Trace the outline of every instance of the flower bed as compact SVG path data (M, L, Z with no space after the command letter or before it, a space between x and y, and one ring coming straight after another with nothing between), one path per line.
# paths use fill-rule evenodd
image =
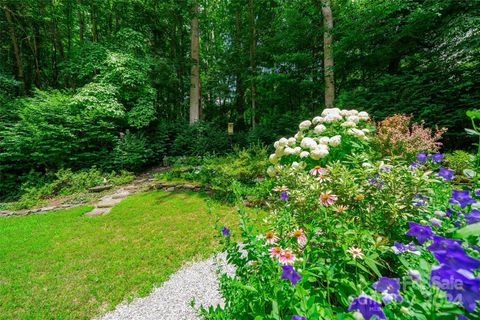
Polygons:
M222 278L222 289L227 302L224 308L204 310L205 319L453 319L480 319L480 312L476 302L480 299L480 210L480 190L474 191L474 182L460 186L453 170L445 167L443 155L438 153L419 152L413 164L409 159L379 159L370 146L375 128L368 120L368 114L351 110L326 109L321 116L301 123L296 137L279 139L275 144L276 152L269 157L273 165L268 171L278 186L272 190L268 201L272 211L267 220L270 230L265 234L256 234L250 225L248 215L241 212L241 246L234 242L226 226L222 231L229 262L236 266L236 276Z

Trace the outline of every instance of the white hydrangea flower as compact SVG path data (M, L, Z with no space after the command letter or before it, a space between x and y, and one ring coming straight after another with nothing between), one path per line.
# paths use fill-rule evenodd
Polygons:
M284 150L284 155L291 155L295 154L295 152L293 148L287 147Z
M317 124L323 123L324 122L324 118L319 116L317 116L313 118L312 123L316 125Z
M288 139L288 146L294 146L296 143L296 138L294 137L292 137Z
M299 163L295 161L291 164L291 168L294 169L299 169L301 168Z
M280 142L279 141L275 141L274 146L275 149L278 149L280 146Z
M339 120L343 120L343 118L340 114L336 113L333 113L329 114L324 118L326 123L330 123Z
M357 110L353 109L351 111L350 109L348 115L351 116L355 116L359 115L359 112Z
M305 158L309 157L310 153L307 151L302 151L299 156L301 157L299 158Z
M315 149L310 153L310 157L314 160L318 160L328 155L329 153L327 146L321 145L319 147Z
M356 123L352 121L346 121L340 125L343 127L355 127L356 125Z
M339 135L338 135L331 137L329 140L329 145L335 147L339 145L340 145L341 141L341 136Z
M304 130L308 129L312 125L311 121L307 120L306 120L302 122L301 122L299 126L299 129L303 131Z
M297 132L294 136L294 137L297 141L301 141L303 138L304 137L302 132Z
M349 110L344 109L340 111L340 115L344 116L348 116L349 114Z
M317 145L317 144L314 139L307 137L306 137L302 139L301 143L301 147L303 148L307 148L312 149L316 147Z
M318 134L320 134L326 130L326 129L325 125L321 124L317 125L314 129L314 132Z
M300 154L302 150L301 147L295 147L294 150L295 154L298 155Z
M354 115L351 115L347 117L347 121L351 121L352 122L357 123L361 120L360 119L358 116Z
M363 111L361 112L359 112L358 115L361 120L369 120L369 114L367 112Z
M277 172L275 168L272 166L270 166L269 168L268 166L267 173L270 177L274 177L275 176Z
M288 144L288 140L286 138L282 137L279 141L279 145L282 146L286 146Z
M281 158L284 153L284 149L283 147L279 147L279 148L275 150L275 154L276 154L278 158Z
M328 144L330 139L328 138L330 137L321 137L318 139L320 144L322 145L326 145Z
M274 164L278 163L278 159L279 160L276 154L271 154L269 157L269 161L273 164Z

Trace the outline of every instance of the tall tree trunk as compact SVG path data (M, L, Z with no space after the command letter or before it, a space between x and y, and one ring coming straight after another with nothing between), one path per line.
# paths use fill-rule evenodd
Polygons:
M244 88L242 79L242 75L241 60L237 60L237 64L235 70L236 74L235 78L236 78L236 99L235 103L236 107L236 111L239 116L243 117L245 111L244 108ZM234 39L235 57L242 57L241 40L241 9L239 5L236 5L235 12L235 30Z
M77 12L79 28L79 40L82 45L84 41L85 27L85 22L82 5L82 1L80 0L78 0L77 4L78 4Z
M15 57L17 70L17 79L22 83L21 90L21 94L25 94L26 88L26 84L25 80L23 64L21 56L21 52L16 34L12 16L12 13L8 7L4 6L4 10L8 24L9 28L10 37L11 39Z
M321 0L323 18L324 34L324 70L325 92L325 108L333 108L334 106L335 93L334 72L334 61L332 44L333 40L332 32L333 30L333 17L330 2L330 0Z
M256 83L255 79L256 75L256 26L255 7L254 0L249 0L248 5L249 14L250 34L250 54L251 88L251 115L252 127L255 128L256 124Z
M200 85L199 62L199 23L198 18L199 10L199 6L197 1L195 1L193 9L193 14L191 22L191 75L190 98L190 125L198 121L200 117L200 112L201 106L200 102L201 98L200 93Z

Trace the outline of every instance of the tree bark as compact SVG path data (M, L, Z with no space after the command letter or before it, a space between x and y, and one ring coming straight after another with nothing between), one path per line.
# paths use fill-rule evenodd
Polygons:
M254 0L249 0L248 5L249 14L250 34L250 54L251 88L251 114L252 128L255 128L256 124L256 83L255 79L256 75L256 32L255 11L255 7Z
M200 112L201 106L200 85L199 62L199 23L198 18L199 10L199 6L197 1L195 1L193 9L193 14L191 22L191 75L190 98L190 125L198 121L200 117Z
M4 10L9 28L10 37L11 39L15 57L17 69L17 79L22 83L21 90L21 94L25 94L26 88L26 84L25 80L23 64L21 56L21 53L13 21L12 13L9 8L8 9L5 5Z
M333 38L332 34L333 28L333 17L332 13L330 0L321 0L323 18L324 34L324 70L325 92L325 108L334 108L335 93L334 72L334 60L332 44L333 42Z

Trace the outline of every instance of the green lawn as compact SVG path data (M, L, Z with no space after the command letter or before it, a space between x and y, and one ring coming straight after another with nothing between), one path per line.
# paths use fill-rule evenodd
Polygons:
M84 207L41 215L0 219L0 319L83 319L103 314L125 299L148 294L153 287L165 280L185 262L199 256L204 257L212 253L216 246L213 226L216 214L220 214L222 221L231 226L238 220L234 209L212 203L213 213L209 213L206 199L202 195L193 193L169 193L159 191L129 196L106 216L87 218L82 215L90 209Z

